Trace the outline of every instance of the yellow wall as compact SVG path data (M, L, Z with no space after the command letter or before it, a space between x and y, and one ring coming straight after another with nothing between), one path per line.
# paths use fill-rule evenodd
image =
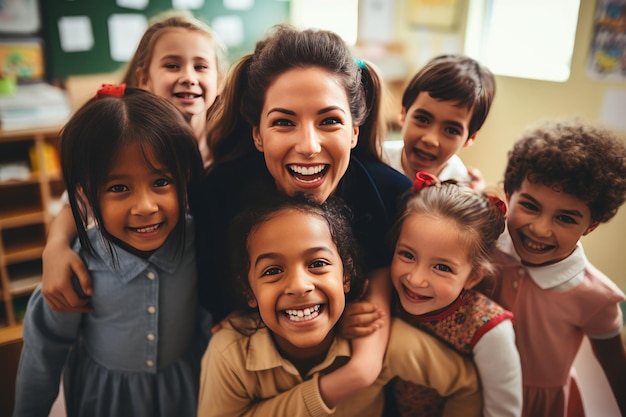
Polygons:
M495 100L487 120L472 147L461 150L459 154L467 165L478 167L483 173L487 182L492 185L500 183L505 168L507 153L526 126L547 118L558 117L580 116L594 122L599 122L601 106L604 94L607 89L626 91L626 81L608 81L593 79L587 73L588 50L591 44L595 1L581 1L570 79L562 83L496 76L497 90ZM609 223L604 224L583 239L586 254L592 263L616 282L622 289L626 291L626 207L622 207L616 216ZM422 63L416 62L417 51L424 46L419 43L426 37L405 23L407 0L396 1L396 40L402 44L412 75ZM427 46L435 54L449 52L450 45L457 42L462 50L467 10L467 2L459 2L461 8L459 22L454 32L434 32L427 37L433 43ZM395 97L392 113L399 109L398 89L391 86ZM616 132L622 137L626 139L626 132Z

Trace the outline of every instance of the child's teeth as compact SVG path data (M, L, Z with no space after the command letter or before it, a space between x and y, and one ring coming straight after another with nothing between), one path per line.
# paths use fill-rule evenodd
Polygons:
M146 233L151 232L157 229L158 227L158 225L156 225L152 226L143 228L138 228L137 231L141 233Z
M310 308L306 308L302 310L285 310L290 320L295 321L305 321L310 320L318 316L319 314L320 305L317 305Z

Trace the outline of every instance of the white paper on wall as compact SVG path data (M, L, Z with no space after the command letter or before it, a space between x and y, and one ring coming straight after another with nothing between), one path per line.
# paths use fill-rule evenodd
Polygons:
M116 61L122 62L126 62L131 59L140 40L144 32L148 25L147 19L144 15L138 14L114 14L109 17L108 21L109 41L111 58Z
M61 48L65 52L72 52L87 51L92 49L94 44L94 37L90 18L86 16L72 16L70 17L63 17L59 19L58 24Z
M223 0L223 4L224 8L231 10L247 10L251 9L254 5L254 0Z
M215 31L227 47L236 47L242 45L244 41L244 28L242 19L239 16L232 15L228 16L222 16L212 19L211 26Z
M172 0L172 6L174 9L195 10L202 8L204 4L204 0Z
M123 7L128 8L139 10L144 10L147 6L149 2L149 0L116 0L116 2L119 7Z

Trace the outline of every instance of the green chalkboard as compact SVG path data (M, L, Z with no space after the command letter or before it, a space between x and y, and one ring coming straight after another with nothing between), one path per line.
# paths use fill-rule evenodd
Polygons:
M110 53L108 22L111 15L122 14L142 14L148 19L161 12L173 8L172 0L148 0L146 8L139 10L119 6L117 0L41 0L41 5L43 33L45 45L46 77L50 80L62 79L70 75L79 75L112 72L121 68L125 63L114 60ZM229 47L229 58L232 62L244 54L252 51L257 40L263 38L271 26L289 20L289 0L249 0L251 7L246 10L232 10L224 7L224 0L204 0L203 6L196 10L191 10L197 18L211 25L215 17L236 16L242 21L244 33L243 44ZM89 18L93 35L93 46L90 50L80 51L67 51L62 48L58 23L61 18L83 16Z

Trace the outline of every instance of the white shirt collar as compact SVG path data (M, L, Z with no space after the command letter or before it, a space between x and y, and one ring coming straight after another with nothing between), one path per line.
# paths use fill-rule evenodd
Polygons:
M531 266L525 266L529 275L536 285L545 290L547 289L566 290L579 284L584 279L585 269L588 262L580 241L576 244L576 249L566 258L556 263L544 266L535 267ZM507 229L500 237L497 243L497 247L503 252L512 257L521 263L521 259L516 252L509 233Z

